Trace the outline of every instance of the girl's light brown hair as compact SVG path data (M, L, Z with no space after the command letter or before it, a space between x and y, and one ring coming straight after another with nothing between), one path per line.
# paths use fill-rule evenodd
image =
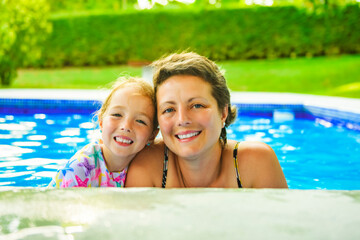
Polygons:
M169 55L156 61L152 64L154 68L153 82L156 96L158 87L169 78L176 75L188 75L200 77L211 85L212 95L216 100L220 113L224 107L228 106L228 115L225 121L225 126L222 130L221 131L220 138L225 145L227 140L225 127L227 127L236 119L236 107L231 105L230 100L230 93L224 76L219 67L212 61L205 57L193 52L183 52Z
M121 77L117 79L113 85L109 94L104 101L101 107L97 112L96 114L98 118L98 121L102 120L102 119L106 112L111 102L113 96L116 91L120 89L130 85L138 89L141 94L146 97L150 98L154 106L153 128L154 132L156 130L158 126L156 114L155 95L154 90L150 83L146 82L144 79L131 77L129 78Z

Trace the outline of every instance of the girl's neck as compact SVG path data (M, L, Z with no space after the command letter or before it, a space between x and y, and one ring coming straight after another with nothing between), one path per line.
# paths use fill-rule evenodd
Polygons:
M127 158L117 157L110 154L105 151L104 150L103 146L101 146L102 152L103 157L106 164L106 166L110 173L111 172L120 172L122 171L128 166L132 159L132 157L125 157Z
M208 187L214 184L219 177L221 172L222 160L223 148L220 143L215 145L211 150L200 156L194 159L185 159L174 155L174 160L178 178L180 186L185 187Z

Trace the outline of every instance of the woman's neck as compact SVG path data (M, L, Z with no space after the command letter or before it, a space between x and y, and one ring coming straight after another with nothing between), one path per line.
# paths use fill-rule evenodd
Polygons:
M185 187L209 187L213 185L219 177L221 172L222 160L223 149L220 143L215 145L210 151L207 151L206 153L191 159L187 159L174 155L174 160L178 178L180 186Z

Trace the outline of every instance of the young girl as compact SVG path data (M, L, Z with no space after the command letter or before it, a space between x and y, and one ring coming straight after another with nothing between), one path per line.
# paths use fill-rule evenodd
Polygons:
M62 169L59 169L49 186L61 188L72 187L124 187L128 166L131 161L145 146L150 144L154 139L158 131L154 103L154 94L152 86L148 83L141 79L133 78L128 79L120 78L116 82L101 108L97 113L102 138L87 145L77 152Z

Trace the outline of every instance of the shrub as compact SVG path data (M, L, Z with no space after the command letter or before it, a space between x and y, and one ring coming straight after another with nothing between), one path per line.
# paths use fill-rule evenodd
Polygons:
M122 64L132 61L151 61L167 53L184 50L193 50L214 60L250 59L255 58L275 58L286 57L328 55L348 53L360 53L360 34L358 20L360 15L359 4L344 7L333 7L325 11L309 13L306 9L300 9L292 6L278 7L256 7L241 9L194 9L166 11L148 11L120 13L109 13L77 15L70 15L52 18L53 32L44 45L44 54L40 61L33 62L31 66L50 67L118 64Z
M40 48L38 48L38 44L43 40L45 40L45 33L50 32L50 26L47 22L47 18L48 8L46 4L46 0L1 0L0 5L0 81L1 85L10 85L12 79L14 79L16 75L16 69L27 62L40 57Z

